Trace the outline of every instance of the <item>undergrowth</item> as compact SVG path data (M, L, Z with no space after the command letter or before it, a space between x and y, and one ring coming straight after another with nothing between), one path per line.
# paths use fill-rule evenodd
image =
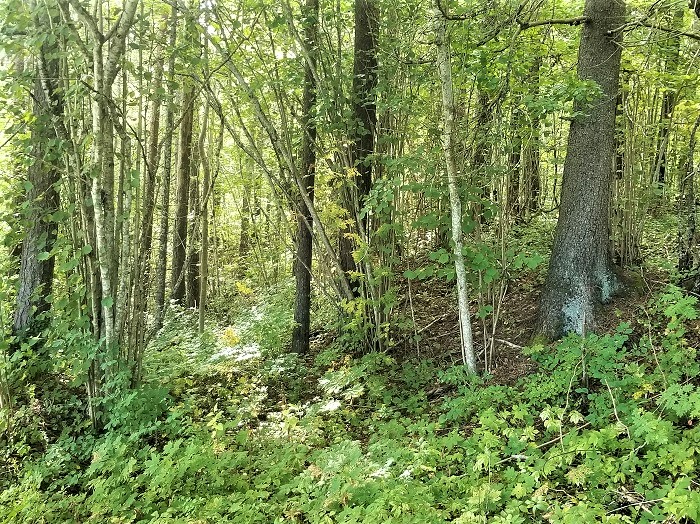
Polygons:
M67 421L60 434L48 438L39 454L28 455L0 481L0 522L5 523L334 523L569 523L700 522L700 429L700 365L697 352L687 341L689 325L697 318L696 301L672 286L650 303L645 333L634 333L624 322L610 335L566 338L555 347L533 346L526 351L537 364L537 372L508 387L429 360L400 362L389 354L373 353L354 359L333 345L306 359L283 351L292 325L272 297L256 302L230 325L201 337L195 335L194 320L186 311L174 314L147 354L148 381L115 406L106 431L96 436L79 421ZM8 448L5 464L16 451ZM22 445L18 436L9 447Z

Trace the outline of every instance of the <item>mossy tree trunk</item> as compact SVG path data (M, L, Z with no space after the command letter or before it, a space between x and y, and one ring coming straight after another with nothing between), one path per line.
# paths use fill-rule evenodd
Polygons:
M56 85L59 74L59 65L54 44L43 44L40 49L36 77L32 94L35 121L31 134L33 163L28 168L25 186L26 211L23 217L27 224L21 247L19 283L13 320L13 332L20 337L35 335L39 327L37 322L50 306L46 298L51 294L55 260L52 252L57 236L58 223L50 217L59 209L59 196L56 186L60 178L60 171L56 163L61 154L54 150L57 136L52 119L62 118L63 104L57 92Z

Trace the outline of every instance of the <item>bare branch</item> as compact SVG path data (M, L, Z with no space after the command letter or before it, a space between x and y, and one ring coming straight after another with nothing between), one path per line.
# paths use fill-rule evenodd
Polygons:
M629 22L613 30L607 32L610 37L620 32L628 32L641 27L645 27L669 33L678 36L683 36L700 41L700 33L688 32L676 29L660 24L652 23L640 20Z
M564 25L577 26L588 22L590 18L583 16L566 19L553 19L534 21L527 22L521 21L518 22L522 31L528 29L535 27L547 25Z

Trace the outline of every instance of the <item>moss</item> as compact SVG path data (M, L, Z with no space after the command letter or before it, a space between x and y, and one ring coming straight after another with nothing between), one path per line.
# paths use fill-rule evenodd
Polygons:
M535 346L537 345L546 346L555 341L552 340L543 333L535 333L530 340L528 346Z
M637 271L631 270L620 271L618 277L622 285L622 292L629 293L636 295L644 294L647 288L643 275Z

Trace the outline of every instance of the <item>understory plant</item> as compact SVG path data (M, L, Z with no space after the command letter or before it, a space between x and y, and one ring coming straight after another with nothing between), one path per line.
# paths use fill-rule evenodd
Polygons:
M538 366L534 373L509 386L471 375L461 366L447 368L430 360L402 362L382 351L355 358L329 347L314 360L247 358L196 359L181 351L195 339L184 338L157 346L161 363L171 354L184 363L152 377L115 408L120 415L101 435L71 425L21 468L0 494L0 523L176 523L221 522L250 523L452 523L601 522L611 523L692 522L700 520L700 430L700 365L692 337L697 331L697 300L671 286L640 311L639 316L606 335L570 336L555 346L534 346L526 351ZM226 335L211 335L206 344L226 348Z

